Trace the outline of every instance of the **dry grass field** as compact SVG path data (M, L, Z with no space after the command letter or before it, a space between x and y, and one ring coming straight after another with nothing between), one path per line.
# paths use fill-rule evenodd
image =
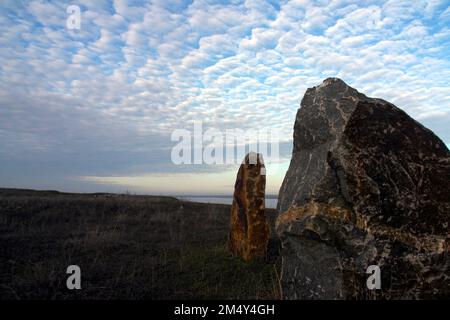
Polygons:
M240 299L280 299L278 280L280 263L275 253L269 261L246 263L230 255L225 249L229 226L230 206L182 201L169 197L102 194L72 194L47 191L0 189L0 299ZM66 268L73 264L81 267L81 290L68 290L66 286ZM266 210L272 226L275 214L275 210Z

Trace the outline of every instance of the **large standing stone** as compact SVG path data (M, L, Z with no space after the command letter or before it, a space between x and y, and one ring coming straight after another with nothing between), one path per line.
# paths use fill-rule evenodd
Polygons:
M283 297L287 299L434 298L450 296L449 226L450 222L450 152L439 138L394 105L381 99L369 98L348 86L340 79L328 78L321 85L307 90L298 111L294 128L294 145L291 163L279 193L277 229L282 241L282 283ZM378 265L381 270L381 290L371 291L366 286L368 265Z
M241 257L247 261L266 257L267 248L269 237L269 226L266 220L265 213L265 185L266 181L265 172L262 155L254 153L248 153L239 169L236 180L232 207L231 216L231 227L228 245L229 249L232 253Z

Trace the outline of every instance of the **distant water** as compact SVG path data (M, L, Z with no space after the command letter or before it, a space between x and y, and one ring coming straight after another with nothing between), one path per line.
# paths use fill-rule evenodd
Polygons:
M183 200L187 200L197 202L205 203L226 204L231 205L232 203L233 198L231 197L216 197L210 196L212 197L204 196L179 196L176 198ZM265 201L266 208L273 208L275 209L277 205L277 199L271 198L266 198Z

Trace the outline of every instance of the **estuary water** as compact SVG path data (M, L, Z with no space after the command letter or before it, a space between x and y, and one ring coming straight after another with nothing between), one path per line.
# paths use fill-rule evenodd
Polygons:
M177 196L178 199L183 200L187 200L197 202L205 203L226 204L231 205L232 203L233 198L232 197L228 197L202 196ZM277 205L277 199L273 198L266 198L265 201L266 208L271 208L275 209Z

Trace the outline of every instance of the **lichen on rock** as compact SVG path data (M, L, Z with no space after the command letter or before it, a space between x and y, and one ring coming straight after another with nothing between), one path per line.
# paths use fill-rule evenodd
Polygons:
M247 261L266 258L267 248L270 233L265 214L265 187L266 181L265 170L262 155L251 152L245 158L239 169L236 180L231 212L230 233L228 243L228 247L231 252Z

